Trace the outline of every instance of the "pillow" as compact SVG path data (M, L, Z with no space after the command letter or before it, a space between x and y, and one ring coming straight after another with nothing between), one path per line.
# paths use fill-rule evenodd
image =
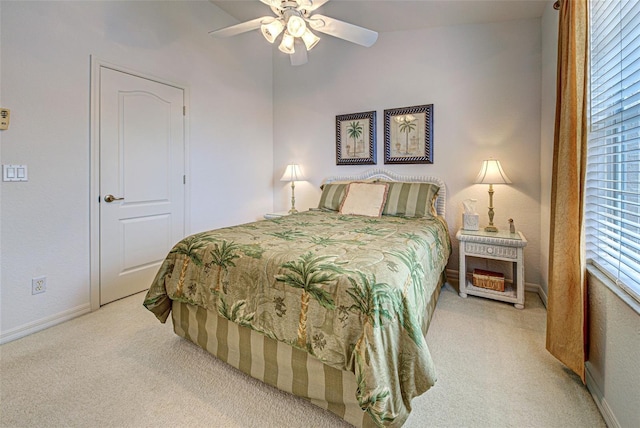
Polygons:
M434 205L439 191L439 186L432 183L389 182L389 186L387 200L383 210L382 215L410 217L433 217L437 216Z
M380 217L386 200L388 189L388 184L384 183L366 183L354 182L347 185L346 194L340 208L340 214L359 215L374 217Z
M318 208L322 210L338 211L343 200L348 183L328 183L323 186L321 197L319 203Z
M324 191L324 187L330 184L349 184L352 182L374 182L381 181L377 178L371 178L367 179L363 179L355 181L354 180L338 181L331 181L330 183L322 184L321 183L320 189Z

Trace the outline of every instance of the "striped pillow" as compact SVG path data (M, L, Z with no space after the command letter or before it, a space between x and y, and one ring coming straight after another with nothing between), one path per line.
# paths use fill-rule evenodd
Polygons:
M345 195L348 183L328 183L323 186L321 197L319 203L318 208L322 210L338 211Z
M410 217L432 217L436 216L434 205L439 189L438 185L431 183L390 182L388 182L389 186L386 203L382 215Z

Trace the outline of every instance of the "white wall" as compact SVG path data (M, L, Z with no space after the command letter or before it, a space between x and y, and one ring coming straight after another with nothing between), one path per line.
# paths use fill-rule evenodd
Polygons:
M557 53L559 12L553 9L553 2L549 2L544 11L541 22L542 36L542 72L541 113L540 175L541 183L540 217L541 221L540 250L541 292L546 305L546 296L548 296L548 284L550 221L551 208L550 204L553 161L555 114L557 69Z
M588 360L586 364L587 376L587 384L606 422L609 427L640 427L640 412L637 407L640 402L640 338L640 305L627 295L627 303L613 292L611 281L595 269L590 269L588 275L589 339Z
M206 34L210 30L237 22L209 2L48 2L1 2L0 38L2 106L11 109L11 128L2 132L2 164L27 164L29 169L29 181L25 183L2 183L0 244L2 249L0 340L7 340L87 310L89 303L89 207L90 159L89 126L90 55L117 64L187 86L190 93L188 138L190 147L191 232L254 220L272 209L272 56L255 38L262 37L255 32L231 39L216 40ZM31 278L40 275L48 276L47 293L31 296Z
M496 187L494 198L496 226L508 228L507 219L511 217L530 242L525 250L526 282L540 284L540 181L541 39L539 18L490 24L441 27L408 32L381 33L374 47L365 48L326 36L309 54L309 64L291 68L285 55L275 55L274 63L274 180L278 180L287 163L294 160L301 164L309 181L296 184L297 207L303 209L316 206L320 195L319 185L325 176L357 173L366 170L368 166L335 166L335 115L375 110L377 114L377 167L384 167L383 109L434 103L434 165L391 165L386 168L401 174L441 176L446 182L449 196L447 218L453 236L461 224L462 200L476 197L482 223L487 224L488 187L473 184L483 159L493 157L500 160L513 185ZM288 208L290 190L286 183L275 182L274 205L281 210ZM458 270L457 244L454 239L454 251L448 268Z
M1 333L2 307L1 292L3 264L2 261L2 240L0 239L0 331ZM0 2L0 83L2 82L2 40L1 36L2 32L2 6ZM4 131L0 131L0 159L2 159L2 139ZM2 215L1 209L2 203L2 186L0 186L0 219L1 221ZM0 86L0 106L5 105L3 101L2 91L1 84ZM2 233L2 222L0 221L0 238Z

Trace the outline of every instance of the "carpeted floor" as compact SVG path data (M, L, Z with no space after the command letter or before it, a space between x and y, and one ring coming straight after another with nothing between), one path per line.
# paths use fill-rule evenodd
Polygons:
M143 293L110 304L92 313L0 347L0 427L339 427L347 425L335 416L304 401L260 383L217 360L196 346L174 335L171 326L158 323L152 314L142 307ZM567 370L544 349L546 311L536 294L527 293L525 310L517 310L511 305L474 297L462 299L447 285L443 290L427 338L438 372L438 382L431 390L413 400L413 412L404 427L548 427L577 428L606 427L591 397L579 378Z

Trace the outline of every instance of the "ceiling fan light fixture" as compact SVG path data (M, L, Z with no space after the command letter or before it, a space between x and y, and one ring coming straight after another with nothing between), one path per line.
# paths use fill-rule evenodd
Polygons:
M306 24L304 20L301 16L293 15L288 18L287 23L287 31L294 37L301 37L304 33L306 29Z
M279 46L279 50L287 54L292 54L295 52L294 45L295 39L292 35L287 32L289 31L285 31L281 42Z
M268 24L263 24L261 27L261 31L266 40L270 42L270 43L274 43L275 40L284 29L284 24L281 19L277 19Z
M264 16L208 32L214 38L225 38L259 29L267 41L273 45L280 36L279 50L289 55L293 66L307 63L307 52L312 49L319 43L320 39L316 34L321 33L363 46L370 47L377 41L378 32L316 13L316 11L330 0L258 0L269 7L275 16ZM296 51L295 44L299 45Z
M307 51L309 51L314 47L315 47L320 40L320 38L318 37L307 28L301 37L306 47Z

